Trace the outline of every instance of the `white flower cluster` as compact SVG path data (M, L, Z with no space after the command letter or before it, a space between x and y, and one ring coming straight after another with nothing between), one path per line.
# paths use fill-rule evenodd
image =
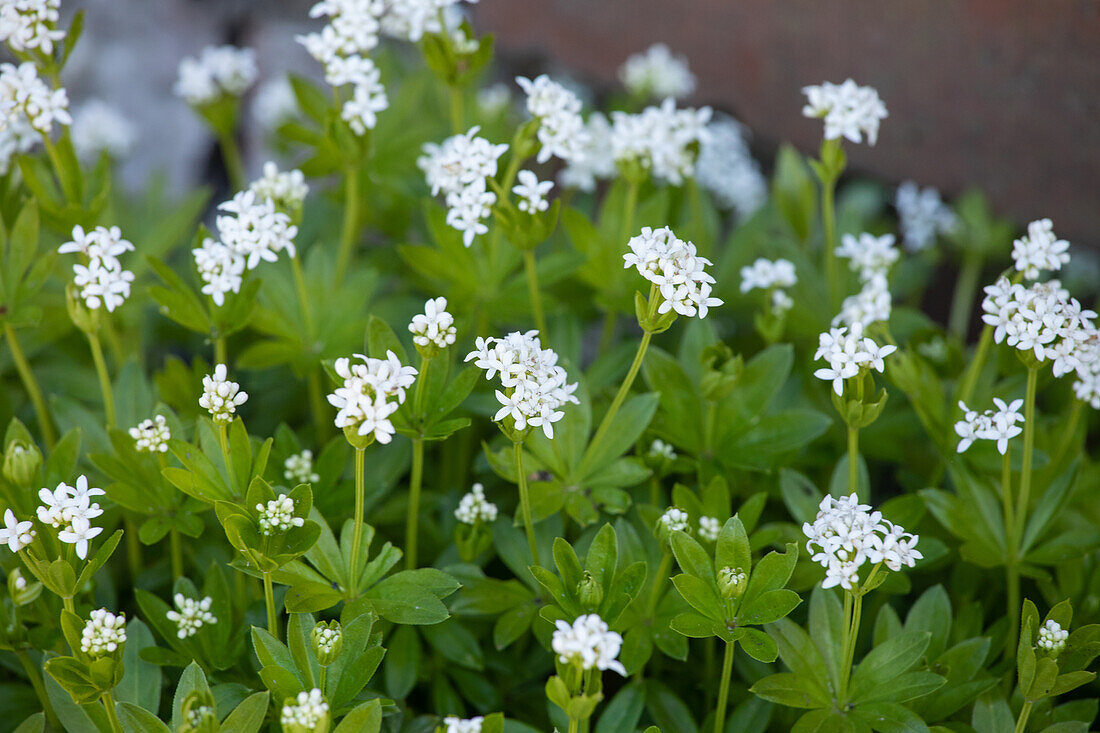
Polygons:
M833 140L843 137L854 143L861 143L865 134L869 145L876 144L880 121L888 116L885 106L874 87L858 86L851 78L839 85L827 82L820 85L803 87L803 91L809 101L803 108L803 116L811 118L824 118L824 139Z
M1014 241L1012 255L1016 270L1023 273L1026 280L1035 280L1044 272L1053 272L1059 270L1070 261L1069 241L1057 238L1053 231L1052 222L1049 218L1033 221L1028 226L1027 235Z
M313 470L313 452L307 448L300 453L289 456L284 462L284 477L296 484L309 483L314 483L320 480L320 475Z
M1012 283L1003 275L996 283L985 288L986 296L983 300L983 322L994 327L994 342L1004 342L1020 351L1031 351L1038 362L1052 361L1054 375L1058 377L1077 370L1083 377L1094 368L1097 355L1096 342L1099 336L1094 321L1097 313L1086 309L1063 288L1058 280L1032 284L1028 287L1018 283Z
M203 379L203 392L198 404L209 412L214 422L218 424L228 424L233 421L236 408L246 402L249 394L241 391L238 383L228 380L226 364L217 364L212 375L205 375Z
M670 461L673 461L678 457L672 445L665 442L659 439L654 439L652 442L648 452L648 456L657 457Z
M784 289L798 284L794 264L785 259L770 260L763 258L758 258L749 266L742 267L740 273L742 279L740 289L743 294L758 289L766 291L769 295L772 310L778 314L785 313L794 303Z
M287 77L283 75L267 80L258 87L253 97L251 108L252 116L264 131L273 132L284 123L292 120L298 115L299 109L297 99L292 86Z
M892 571L898 571L904 566L913 567L923 556L916 548L919 536L908 533L901 527L883 519L879 511L870 511L870 505L860 504L856 494L835 498L827 495L821 502L814 523L803 523L803 531L808 540L805 546L813 560L826 569L826 577L821 587L830 588L838 585L848 591L860 583L859 570L864 563L883 564Z
M1023 431L1016 423L1024 423L1024 416L1018 411L1023 404L1022 398L1007 404L999 398L993 398L997 411L989 410L982 413L972 410L962 401L958 403L965 416L955 424L955 430L960 439L956 450L960 453L965 451L977 440L990 440L997 442L997 450L1004 456L1008 448L1008 440L1017 436Z
M295 501L288 496L281 493L274 499L269 501L265 504L259 503L254 507L258 513L258 522L262 535L269 536L278 532L284 532L294 527L303 527L305 522L304 518L295 516Z
M210 611L213 599L209 596L198 600L186 597L181 593L176 593L173 598L175 609L168 611L166 615L169 620L178 626L177 635L180 640L195 635L203 625L212 625L217 623L217 619Z
M296 726L300 729L313 730L327 718L329 711L329 705L324 699L322 692L319 688L314 688L307 692L303 691L298 694L293 703L284 704L281 713L280 721L283 726Z
M536 158L539 163L545 163L553 156L567 162L581 158L586 144L586 129L584 121L580 114L582 103L576 94L561 84L552 80L546 75L541 75L532 80L517 76L516 81L527 96L526 109L539 123L537 136L541 146Z
M481 733L484 716L478 716L468 719L462 719L456 716L448 716L443 719L443 724L445 727L444 733Z
M66 36L66 31L56 28L59 18L60 0L5 0L0 6L0 42L6 42L12 50L18 53L24 53L37 50L47 55L53 55L54 45Z
M407 388L412 385L418 372L414 367L403 366L393 351L388 351L385 359L372 358L361 354L353 355L364 363L354 364L346 356L335 361L335 370L344 383L328 396L329 403L338 408L334 424L341 429L353 428L359 436L373 435L375 440L383 444L389 443L395 431L389 418L405 400Z
M681 185L685 179L695 176L697 151L708 136L708 124L713 113L710 107L677 109L674 100L669 97L659 106L651 106L636 115L618 111L613 112L610 142L614 160L618 163L635 161L650 171L658 179L675 186Z
M17 553L32 542L36 534L31 521L19 521L10 508L5 511L4 518L4 527L0 528L0 544L6 544L13 553Z
M101 488L90 487L86 476L82 475L77 478L74 487L62 482L52 491L43 487L39 492L39 498L42 503L37 509L37 518L41 524L50 526L58 530L58 538L61 542L74 545L76 555L82 560L87 557L89 541L102 532L102 527L91 526L91 520L103 515L103 511L98 503L91 501L91 497L106 495Z
M431 345L439 349L443 349L455 343L457 331L454 325L454 318L447 310L447 301L444 296L426 300L424 313L415 315L407 328L413 335L413 341L419 347L427 347Z
M279 171L277 164L270 160L263 165L263 175L252 183L249 188L259 200L270 199L280 211L294 211L302 206L309 191L309 186L305 182L304 174L299 170Z
M668 46L662 43L655 43L644 52L630 56L619 70L619 77L625 88L634 95L651 97L659 99L669 98L682 98L690 95L695 90L696 80L685 57L673 55Z
M702 540L713 542L717 540L722 525L717 518L706 516L702 516L699 520L699 526L698 535Z
M116 652L127 640L125 625L125 615L121 613L116 615L103 607L92 611L82 631L81 648L82 653L95 657L99 657Z
M502 115L508 110L512 103L512 92L510 87L501 81L489 86L483 87L478 90L476 98L478 108L488 117L497 117Z
M702 187L711 192L717 205L724 209L733 209L739 218L746 218L760 208L767 199L767 181L748 147L743 126L732 118L714 119L706 128L706 135L702 138L695 170L695 178Z
M447 138L440 146L429 142L423 146L423 154L416 163L424 173L433 196L443 192L448 209L447 224L462 233L465 246L471 246L475 237L488 231L484 220L488 218L497 199L495 194L488 189L486 179L497 175L498 159L508 148L507 144L494 145L484 138L477 136L480 127L473 127L467 133Z
M75 110L71 127L72 144L76 153L82 160L91 161L101 154L105 153L114 158L124 158L132 149L137 137L137 132L134 124L116 108L100 100L93 99L86 102Z
M336 646L342 640L342 630L338 627L334 628L326 625L320 621L315 627L311 636L311 640L319 654L324 655L332 654Z
M1094 334L1090 342L1078 349L1078 360L1080 364L1077 368L1077 379L1073 385L1076 398L1096 409L1100 410L1100 335Z
M519 197L518 206L519 210L533 215L548 210L550 205L546 196L553 187L553 181L539 181L535 173L529 170L523 170L518 172L518 184L513 187L512 191Z
M1038 630L1037 646L1042 649L1052 652L1060 652L1064 647L1069 635L1068 631L1062 628L1060 624L1053 620L1047 620L1043 626Z
M658 521L660 526L665 530L670 533L674 531L682 531L686 532L690 531L690 524L688 514L682 510L676 507L669 507L661 516Z
M68 100L65 88L53 89L40 78L33 62L24 62L18 66L8 63L0 64L0 128L26 121L35 130L48 138L55 122L61 125L71 125L72 118L68 110Z
M472 485L472 490L464 495L454 513L457 520L465 524L473 525L479 522L487 524L495 521L498 515L498 509L496 505L486 499L483 486L479 482Z
M381 24L379 18L389 3L378 0L321 0L310 9L310 18L326 17L330 20L320 31L296 37L313 58L324 65L326 81L334 87L352 86L351 97L342 104L341 116L356 134L362 135L377 125L377 114L389 107L385 86L381 83L381 72L367 54L378 45Z
M579 155L568 162L559 175L559 182L563 187L578 189L587 192L594 191L598 180L609 179L617 174L616 158L612 145L612 127L605 115L600 112L591 112L585 124L585 134L581 140Z
M213 707L205 705L200 705L191 708L187 713L186 718L188 723L192 729L201 730L203 725L207 723L217 726L217 721L216 712Z
M502 406L493 419L499 422L509 416L513 419L516 430L522 431L529 427L541 427L547 438L553 438L553 424L565 416L561 408L568 403L580 404L574 394L578 383L568 384L566 370L557 364L558 356L552 349L543 349L537 331L532 330L525 333L513 332L502 338L476 338L475 349L466 356L465 361L473 360L476 366L486 371L486 378L490 380L499 372L504 391L496 390L495 395Z
M254 50L225 45L221 46L208 46L201 51L199 57L186 57L180 63L174 92L189 104L197 106L213 103L224 95L240 96L257 80L258 72Z
M647 280L656 285L663 299L657 312L663 314L673 310L682 316L705 318L710 307L722 305L723 301L710 296L714 280L703 268L712 264L709 260L698 255L693 243L680 239L667 227L654 230L645 226L639 235L629 241L630 252L624 255L624 267L628 268L632 266Z
M953 211L943 202L939 191L933 187L920 188L915 182L908 181L901 184L896 193L895 204L905 247L910 251L919 251L925 249L933 244L937 235L951 233L957 227L957 219Z
M895 351L897 347L893 345L878 346L873 339L863 336L863 325L857 322L848 327L835 327L819 335L819 347L814 356L814 360L826 360L830 366L815 371L814 376L825 381L832 381L834 391L838 396L843 395L844 380L858 376L865 368L883 373L884 369L884 358Z
M10 171L12 161L15 155L30 152L42 139L38 132L34 129L24 115L18 114L13 116L3 114L4 104L0 100L0 175L5 175Z
M899 251L895 245L895 237L891 234L877 236L864 232L857 237L846 233L836 251L837 256L848 259L852 270L857 271L862 285L860 292L845 299L840 312L833 320L833 325L844 324L849 326L859 322L865 327L876 322L889 320L892 308L892 299L888 283L888 270L899 258Z
M597 669L601 671L610 669L626 677L626 670L617 658L622 645L622 637L617 633L609 630L608 625L596 614L588 614L577 617L572 625L562 620L557 620L551 643L553 652L558 655L561 662L566 664L579 663L583 670Z
M128 432L135 442L135 447L138 452L166 453L168 449L167 443L171 438L170 429L164 416L158 414L153 418L142 421L138 426L130 428Z
M87 232L79 225L72 230L72 240L61 245L57 251L62 254L78 253L84 256L87 264L78 263L73 265L74 283L88 308L95 310L102 305L110 312L122 304L130 295L134 274L123 268L118 258L123 253L134 250L133 244L122 238L119 227L99 227Z

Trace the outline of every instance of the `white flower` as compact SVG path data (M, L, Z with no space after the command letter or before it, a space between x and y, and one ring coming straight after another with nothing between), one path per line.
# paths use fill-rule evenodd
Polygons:
M73 516L69 525L58 532L58 538L61 542L74 545L77 557L83 560L87 557L89 541L103 532L102 527L91 526L89 519L85 516Z
M79 253L84 256L87 264L73 264L74 283L89 309L98 309L102 304L110 313L129 297L134 276L132 272L123 269L118 258L123 253L134 249L133 244L122 238L119 227L99 227L87 232L79 225L72 230L72 240L61 245L57 251L62 254Z
M478 716L468 719L462 719L456 716L448 716L443 719L443 724L445 727L444 733L481 733L482 730L483 716Z
M68 110L68 100L65 88L53 89L40 78L35 63L27 61L17 66L7 63L0 65L0 127L6 126L14 118L22 117L36 130L44 136L51 134L53 124L72 125L72 118Z
M269 198L260 199L255 192L248 190L239 192L230 200L219 205L218 210L223 213L218 215L215 221L221 242L239 256L245 258L246 269L254 269L261 261L274 262L278 260L278 253L285 250L291 258L297 254L293 239L297 234L297 227L292 224L288 214L276 210L275 203Z
M1025 421L1019 410L1024 400L1018 399L1009 404L998 398L993 398L997 411L990 410L980 414L970 409L960 400L959 407L964 411L964 418L955 424L955 432L960 438L957 448L958 453L965 452L975 440L990 440L996 442L999 453L1004 456L1008 449L1008 441L1022 433L1022 428L1017 424Z
M171 437L169 427L164 416L157 414L154 418L144 420L137 426L129 429L129 434L135 441L135 447L138 452L165 453L169 449L167 444Z
M173 91L191 105L205 105L214 102L222 95L239 96L254 83L258 75L254 50L227 46L208 46L201 51L199 56L183 58L179 66L179 76Z
M265 504L258 504L254 507L258 513L258 521L262 535L269 536L278 532L284 532L294 527L303 527L305 522L304 518L295 516L295 501L285 494L279 494L274 500L270 500Z
M297 484L314 483L320 480L320 475L313 470L313 452L307 448L300 453L289 456L284 462L284 477Z
M769 290L773 288L782 288L791 287L797 284L797 277L793 263L785 259L770 260L763 258L759 258L750 266L742 267L740 271L742 281L740 287L741 292L745 293L755 289Z
M630 56L619 70L619 77L628 91L637 96L649 96L660 99L668 97L681 98L689 95L695 90L696 80L690 69L685 57L672 55L667 45L658 42L644 52Z
M476 96L477 104L481 111L488 117L495 117L501 115L508 110L512 102L512 95L511 88L505 83L499 82L490 86L479 89Z
M709 107L697 109L677 109L674 100L668 98L659 106L648 107L637 115L618 111L612 113L611 149L616 162L623 163L634 161L646 168L658 179L677 186L695 174L696 152L709 135L707 127L713 112Z
M259 200L268 199L272 200L277 208L283 211L294 211L302 206L310 188L306 183L302 171L295 169L288 171L281 172L275 162L269 161L264 164L262 177L254 181L249 188Z
M283 726L296 726L300 729L313 730L328 718L329 708L328 703L324 701L323 692L318 688L314 688L307 692L303 691L298 694L294 702L285 703L281 711L280 721Z
M819 335L819 347L814 356L814 360L826 360L830 366L815 371L814 376L825 381L831 381L835 392L838 396L843 395L844 381L856 376L865 369L884 372L884 357L896 351L896 346L890 345L879 347L873 339L863 336L863 325L857 322L848 327L833 328Z
M1039 277L1042 272L1051 272L1060 270L1070 259L1068 241L1057 238L1053 231L1052 221L1048 218L1030 222L1027 235L1014 241L1012 254L1016 270L1024 273L1026 279L1033 280Z
M552 80L547 75L541 75L532 80L517 76L516 81L527 96L526 106L529 113L539 121L537 136L541 146L536 158L539 163L544 163L554 156L568 162L582 156L587 142L585 124L580 114L582 104L577 95L561 84Z
M457 330L454 325L454 318L447 310L447 300L443 297L438 297L425 302L425 312L414 316L408 327L409 331L413 334L413 341L419 347L427 347L431 345L439 349L443 349L455 343Z
M425 33L439 33L454 26L456 22L452 14L445 12L458 4L459 0L389 0L385 13L381 18L383 32L390 37L417 43ZM445 18L447 29L440 21Z
M672 310L683 316L705 318L710 308L723 304L721 300L710 296L713 277L706 273L704 268L712 264L708 259L699 256L693 243L679 239L667 226L656 230L646 227L628 242L631 251L624 255L624 267L634 266L643 277L658 287L662 300L657 313L666 313Z
M546 211L549 207L549 203L545 197L548 192L553 188L553 181L540 182L534 172L527 170L523 170L518 173L518 184L514 186L512 190L520 199L518 203L519 210L530 214Z
M567 384L567 372L557 364L558 356L552 349L543 349L536 329L525 333L513 332L502 338L476 338L475 349L466 356L465 361L474 361L476 366L486 371L486 378L491 380L498 371L504 391L496 390L495 395L502 406L493 419L499 422L511 416L516 430L522 431L529 427L541 427L546 437L553 438L553 424L564 417L563 406L568 403L580 404L574 394L578 383Z
M843 235L841 245L836 248L836 255L850 260L851 269L859 272L861 280L866 281L878 275L884 275L900 256L896 247L894 234L877 236L865 232L856 237L850 234Z
M818 86L807 86L802 89L808 100L802 111L806 118L823 118L825 123L824 136L828 141L843 137L854 143L861 143L865 134L869 145L876 144L880 122L887 117L888 113L876 90L868 86L858 86L853 80L849 79L839 85L826 82Z
M910 251L920 251L932 245L937 235L951 233L957 227L957 220L952 210L943 203L939 191L932 187L921 188L914 182L908 181L901 184L896 192L895 203L905 247Z
M361 354L353 355L364 363L354 365L348 357L336 359L335 370L344 383L328 396L329 403L338 408L334 424L341 429L354 428L359 436L373 435L375 440L384 444L390 442L395 430L389 418L405 400L405 390L413 384L418 371L414 368L402 365L393 351L388 351L385 359L371 358Z
M833 326L843 324L849 326L858 323L865 327L877 322L887 322L890 318L892 307L892 297L885 274L877 273L866 281L858 294L846 297L842 304L840 313L831 321Z
M56 27L59 19L60 0L5 0L0 6L0 42L6 42L12 50L20 54L32 51L39 51L48 56L52 56L55 44L65 38L66 32Z
M985 288L986 296L983 300L983 321L994 328L993 338L996 343L1004 342L1021 351L1032 351L1037 361L1052 361L1055 376L1061 376L1072 371L1078 371L1092 361L1097 334L1095 323L1096 313L1085 309L1055 280L1032 284L1028 287L1011 282L1003 275L997 282Z
M18 521L13 511L9 508L4 513L4 527L0 529L0 544L7 544L10 550L14 553L18 552L33 541L36 533L33 527L33 521Z
M597 669L601 671L610 669L626 677L626 670L617 658L622 645L622 638L618 633L610 631L608 625L596 614L580 615L571 625L563 620L555 621L556 628L552 636L552 649L562 663L569 664L575 663L585 670Z
M115 159L125 157L133 147L138 134L132 122L114 107L100 100L89 100L83 104L74 112L71 130L72 144L78 156L85 161L91 161L101 154L106 153Z
M433 195L456 193L472 184L497 174L499 157L508 150L508 144L494 144L476 134L481 128L475 126L466 133L452 136L439 145L428 143L423 146L423 154L416 163L423 172Z
M209 596L198 600L186 597L181 593L175 593L174 600L175 610L168 611L166 615L169 620L176 624L178 628L177 635L180 640L195 635L203 625L212 625L217 623L217 619L210 611L213 599Z
M24 114L18 113L3 115L4 104L0 99L0 175L6 175L11 169L12 161L15 155L29 152L42 141L41 134L30 125Z
M719 207L734 210L739 218L746 218L762 206L768 196L767 181L748 147L743 126L732 118L714 119L706 128L706 133L701 139L698 156L695 167L695 178L699 184L710 192Z
M496 505L486 499L483 486L479 483L475 483L471 491L464 495L454 513L457 520L465 524L472 525L478 522L488 524L496 520L499 511Z
M566 188L573 188L588 192L594 191L598 180L609 179L615 176L617 172L616 160L612 146L612 128L606 116L599 112L592 112L585 123L585 134L579 147L578 155L569 160L559 175L559 183Z
M704 540L712 542L717 540L722 525L717 518L706 516L702 516L699 520L698 536Z
M659 519L659 523L667 532L679 531L689 532L690 528L689 518L687 513L680 509L675 507L670 507L662 515Z
M491 208L496 201L496 193L486 190L486 180L480 179L457 192L447 194L446 203L449 208L446 219L448 225L463 233L463 242L466 247L470 247L476 237L489 232L485 220L491 215Z
M294 119L299 113L297 99L289 79L284 75L267 80L258 87L253 97L251 111L253 117L263 130L270 132L275 130L284 123Z
M214 422L220 424L228 424L233 421L236 408L246 402L248 398L248 393L240 391L240 384L228 380L226 364L217 364L212 375L205 375L203 379L203 392L198 404L209 412Z
M377 114L388 108L389 102L385 88L380 79L380 72L375 68L373 72L354 86L352 97L343 104L341 111L341 116L349 125L354 133L361 136L377 125Z
M859 569L866 562L885 564L889 569L897 571L904 565L912 567L916 560L924 557L915 548L919 537L908 533L902 528L883 519L880 512L871 510L869 505L860 504L857 494L837 498L828 495L822 499L814 523L803 523L803 533L808 539L806 547L813 561L826 568L826 578L821 587L828 588L839 585L848 591L860 582Z
M1061 651L1064 647L1069 634L1067 630L1063 629L1059 623L1053 620L1047 620L1043 626L1038 630L1038 638L1036 643L1039 648L1056 653Z
M654 457L659 457L669 461L674 461L677 457L673 446L659 439L654 439L649 449L648 454Z
M65 543L74 545L77 556L81 559L86 559L89 541L102 532L102 527L91 527L90 520L102 515L103 511L99 504L92 501L93 497L105 495L102 489L90 486L86 476L82 475L77 478L74 487L61 482L54 491L44 488L39 491L39 498L42 503L37 509L37 518L41 523L59 529L58 538Z
M116 652L127 640L125 625L125 615L121 613L116 615L104 608L91 611L89 619L86 623L82 632L81 651L93 657L99 657Z
M212 238L206 237L201 246L192 250L197 269L204 284L201 289L203 293L209 295L217 306L224 306L226 294L239 292L241 287L246 266L246 258L238 253L232 248Z

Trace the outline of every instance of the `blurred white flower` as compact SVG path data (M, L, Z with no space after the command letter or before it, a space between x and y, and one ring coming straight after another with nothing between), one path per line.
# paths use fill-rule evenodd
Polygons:
M74 111L71 129L71 138L75 152L82 160L90 161L104 152L117 159L124 157L130 153L137 137L136 127L117 108L100 100L89 100Z
M905 247L910 251L921 251L933 244L937 235L951 233L957 225L957 219L953 211L943 203L939 191L932 187L921 188L914 182L908 181L901 184L896 192L895 203Z
M546 198L546 194L553 188L553 181L539 181L535 173L529 170L521 170L518 174L518 184L514 186L512 190L520 199L518 203L519 210L530 214L546 211L549 207L549 202Z
M223 95L240 96L254 83L258 75L255 54L253 49L224 46L206 46L197 57L186 57L180 62L178 78L173 91L189 104L197 106L210 104Z
M673 55L667 45L658 42L644 52L630 56L619 70L619 78L630 93L640 96L647 96L659 99L687 97L695 90L696 82L685 57Z
M820 85L803 87L803 91L808 100L802 111L807 118L824 118L824 136L828 141L843 137L854 143L861 143L865 134L869 146L876 143L880 123L888 114L885 106L874 87L858 86L851 78L839 85L827 82Z

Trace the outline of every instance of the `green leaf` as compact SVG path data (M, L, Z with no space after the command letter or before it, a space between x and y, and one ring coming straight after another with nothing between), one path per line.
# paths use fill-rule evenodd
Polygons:
M123 652L124 674L114 693L115 699L121 703L129 703L148 710L155 710L159 707L162 679L161 670L156 666L140 659L141 650L155 646L155 641L148 627L140 619L132 618L126 626L127 639Z
M582 479L592 475L628 450L634 444L649 425L660 401L660 395L655 392L632 397L625 402L613 418L600 444L590 444L576 470L576 475Z
M905 632L890 639L871 650L856 668L852 676L851 687L853 698L858 698L880 687L886 686L916 663L928 646L932 634L922 631Z
M716 569L720 571L725 568L738 568L747 573L751 572L751 550L749 540L744 526L740 518L736 515L726 521L718 536L716 543L715 564Z
M334 730L333 733L377 733L381 730L382 718L382 706L381 701L376 699L360 704L347 715Z
M702 579L691 575L681 574L672 578L673 583L679 593L687 603L705 616L717 622L724 622L726 615L726 610L721 598L712 586Z
M777 673L764 678L753 684L750 690L753 694L762 699L785 706L797 708L817 708L827 706L831 703L824 691L809 679L790 673Z
M671 534L671 547L678 563L684 572L712 584L716 583L715 572L709 556L700 544L684 532L676 531Z
M793 543L788 543L783 553L773 551L760 560L751 573L742 603L749 606L755 599L770 591L782 588L786 585L794 569L798 555L798 546Z
M270 701L270 694L267 690L252 694L243 701L223 720L219 729L220 733L259 733L265 720Z
M775 661L778 655L777 645L769 635L758 629L746 628L737 641L751 657L761 662L770 663Z
M738 616L741 622L745 624L768 624L786 616L801 603L801 599L796 592L785 589L778 589L763 593L750 602L743 604Z
M125 702L116 702L116 713L126 733L170 733L170 729L152 713L139 706Z

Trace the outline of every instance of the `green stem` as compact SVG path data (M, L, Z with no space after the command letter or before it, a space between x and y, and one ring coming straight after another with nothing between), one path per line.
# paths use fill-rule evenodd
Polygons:
M1057 446L1055 456L1050 465L1056 468L1060 467L1068 449L1076 441L1074 440L1085 403L1078 399L1074 399L1066 425Z
M239 192L245 188L247 179L241 153L235 137L231 131L217 134L222 157L229 179L230 185L234 192Z
M291 266L298 298L306 331L307 341L309 345L308 350L311 354L313 350L314 328L313 315L305 279L299 256L290 258Z
M846 704L849 684L861 620L862 606L862 595L857 592L845 592L845 625L842 643L843 652L844 656L842 660L839 698L842 704Z
M228 367L227 347L225 336L219 336L214 340L215 351L214 358L215 364L224 364Z
M413 447L412 462L410 478L410 490L406 526L406 567L411 570L417 568L419 510L424 458L424 443L422 439L417 438L412 440Z
M182 547L178 530L174 528L169 531L170 558L173 580L174 581L180 578L183 574L183 562Z
M593 455L597 446L601 443L610 428L611 422L625 400L643 362L645 354L650 342L652 335L648 330L644 333L632 364L625 378L601 422L588 448L587 453Z
M123 522L125 535L128 566L132 584L137 588L137 579L143 567L141 544L139 539L137 526L133 519L128 512L124 512Z
M314 365L307 374L307 386L314 424L314 428L318 444L323 444L329 430L330 422L326 417L326 413L320 374L320 369Z
M734 652L735 642L727 641L725 647L719 692L715 715L714 733L723 733L726 713Z
M326 691L327 671L327 666L322 665L319 670L318 683L318 687L322 692L323 695L327 695Z
M1025 409L1023 433L1023 452L1020 481L1020 491L1017 498L1015 522L1015 532L1014 539L1018 548L1024 532L1029 505L1029 497L1031 482L1035 429L1035 418L1038 366L1031 366L1028 370L1025 398Z
M569 721L568 733L579 733L579 720L570 716Z
M840 300L838 264L836 254L836 227L834 198L836 179L822 181L822 218L824 234L824 262L830 306L833 312L838 308Z
M63 174L62 172L64 168L55 146L47 135L42 135L43 144L49 158L56 174L56 178L60 183L67 203L80 204L80 196L78 191L74 189L70 177Z
M41 389L18 341L16 333L10 324L5 321L4 332L14 364L34 409L39 428L45 441L47 448L52 448L56 441L56 434L49 416Z
M63 608L71 612L75 613L75 605L72 596L63 597Z
M359 195L360 173L357 167L352 166L347 169L345 177L345 201L344 216L335 271L335 282L338 287L343 281L350 263L357 238L359 218Z
M977 348L960 385L957 401L969 402L972 396L981 372L989 356L993 343L993 327L986 325L982 331Z
M524 253L526 276L531 306L536 327L543 338L547 337L546 325L537 276L535 255L533 249L528 249Z
M270 634L277 639L279 638L278 623L278 617L275 605L272 579L270 572L263 572L263 586L265 598L265 604L267 615L267 629Z
M359 557L362 535L365 483L364 475L365 465L365 449L356 447L355 462L355 500L352 551L349 566L349 585L351 597L354 598L358 596L359 584Z
M600 349L599 353L605 354L611 346L613 341L617 322L617 315L614 310L608 310L604 317L600 340Z
M671 569L672 557L671 553L666 549L663 554L654 579L654 583L651 588L646 608L647 608L646 618L650 619L654 618L657 606L668 575Z
M523 448L521 442L514 442L513 447L517 476L517 482L519 491L522 516L528 545L535 565L541 565L537 543L533 527L526 474L523 468Z
M461 89L456 85L448 85L449 95L449 109L453 133L460 134L465 131L464 122L464 101Z
M1025 701L1015 726L1014 733L1025 733L1028 720L1032 711L1033 703L1029 701Z
M115 707L115 702L111 693L109 691L104 693L101 699L106 712L111 729L113 733L126 733L117 715Z
M98 337L95 332L89 332L87 336L90 346L103 398L107 428L112 430L116 425L116 417L112 386L102 348Z
M33 662L25 649L17 649L16 653L42 707L51 728L60 731L61 726L44 687L42 676L38 668Z
M849 425L847 432L848 464L848 479L849 493L858 493L859 473L859 459L858 446L859 428Z
M965 342L966 337L969 326L975 298L981 275L983 263L983 257L981 251L977 249L971 249L966 251L955 286L948 323L949 327L949 332Z

